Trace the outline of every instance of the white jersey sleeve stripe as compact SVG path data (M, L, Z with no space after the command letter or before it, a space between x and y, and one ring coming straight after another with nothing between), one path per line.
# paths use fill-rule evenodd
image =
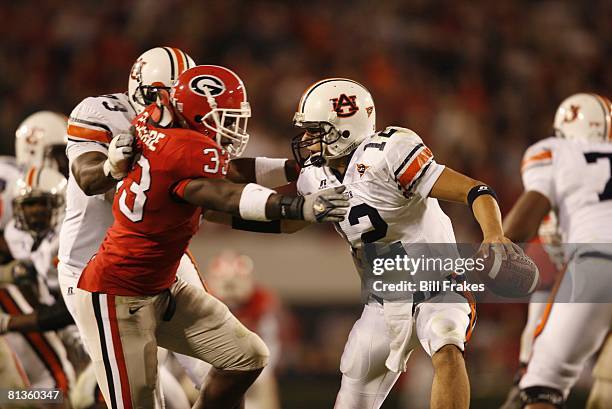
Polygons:
M111 134L109 131L105 131L84 126L69 124L67 130L68 139L76 142L83 141L92 141L101 143L105 144L109 143L111 138Z
M401 170L405 167L415 154L418 150L424 146L421 142L420 144L416 145L402 162L399 167L395 170L394 174L397 180L398 175L399 175Z
M521 164L521 171L523 172L529 168L539 166L552 164L552 151L547 149L537 153L525 158Z
M416 177L422 169L424 169L427 165L433 161L433 154L428 148L423 146L421 150L410 163L397 180L401 186L405 188L412 185L412 181L416 181Z

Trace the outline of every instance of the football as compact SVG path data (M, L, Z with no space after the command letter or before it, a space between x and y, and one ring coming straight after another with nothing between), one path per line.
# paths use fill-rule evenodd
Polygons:
M488 258L483 258L484 268L478 274L479 279L495 294L503 297L514 298L521 298L527 296L533 292L537 286L539 281L539 271L537 266L532 259L527 256L523 253L508 257L504 260L499 253L490 250Z

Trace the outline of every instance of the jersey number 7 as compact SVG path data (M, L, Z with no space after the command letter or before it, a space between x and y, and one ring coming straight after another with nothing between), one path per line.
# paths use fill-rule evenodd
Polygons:
M583 153L588 164L596 163L600 159L608 159L610 167L611 175L612 176L612 153L594 152ZM612 177L611 177L604 186L604 190L600 193L598 195L600 201L603 201L612 199Z

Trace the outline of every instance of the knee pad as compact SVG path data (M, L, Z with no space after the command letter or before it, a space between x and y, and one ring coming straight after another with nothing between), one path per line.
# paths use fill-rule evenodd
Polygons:
M451 306L447 304L444 308L433 308L432 311L425 310L421 311L425 313L432 312L427 316L421 315L421 317L427 321L421 326L417 321L417 326L420 330L418 335L423 346L428 354L432 355L445 345L454 345L464 352L464 344L467 330L470 323L468 313L462 308Z
M565 400L562 392L557 389L543 386L533 386L521 390L520 396L523 407L529 404L540 403L547 403L552 405L559 409L565 409Z

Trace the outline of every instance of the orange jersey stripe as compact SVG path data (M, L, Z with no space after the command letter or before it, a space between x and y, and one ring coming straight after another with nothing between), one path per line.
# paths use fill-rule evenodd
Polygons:
M563 270L561 274L558 275L555 283L550 293L545 309L539 322L534 332L534 338L537 338L543 331L545 327L551 312L555 297L559 289L567 267L567 265Z
M26 178L26 185L29 187L31 187L34 179L34 176L36 172L36 167L31 167L28 172Z
M69 124L67 128L67 132L69 136L73 136L75 137L89 140L104 143L109 143L111 139L109 132L100 130L95 130L88 128L82 127L77 125Z
M171 49L177 61L178 65L178 69L177 78L185 69L185 64L186 62L184 61L180 52L178 49L172 47L169 49Z
M543 151L543 152L533 155L528 158L524 159L521 163L521 170L523 170L530 165L536 162L542 162L550 160L552 160L552 152L548 150Z
M429 161L433 156L432 152L426 146L417 157L413 160L405 171L399 179L400 184L404 187L407 187L412 181L427 161Z

